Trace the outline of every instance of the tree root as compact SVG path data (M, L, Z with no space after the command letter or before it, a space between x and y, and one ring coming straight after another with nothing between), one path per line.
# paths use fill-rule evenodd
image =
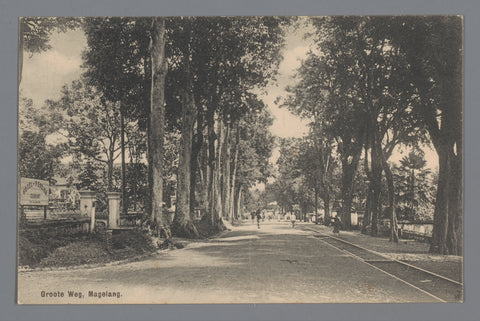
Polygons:
M194 222L188 221L184 222L183 224L179 222L175 221L172 223L171 230L172 234L177 237L181 237L193 239L200 238L200 235L197 229L193 223Z

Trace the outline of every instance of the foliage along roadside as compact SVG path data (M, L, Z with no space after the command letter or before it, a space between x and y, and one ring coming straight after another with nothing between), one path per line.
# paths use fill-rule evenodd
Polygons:
M79 233L58 235L53 229L43 231L21 231L19 235L18 249L19 259L18 263L19 267L39 268L54 267L70 267L88 264L102 264L130 259L134 259L140 256L147 255L155 253L158 249L150 235L144 231L138 230L132 230L115 233L112 237L112 245L110 250L107 249L105 241L101 234L88 235ZM196 226L202 238L207 238L217 234L220 231L212 229L210 225L203 222L196 222ZM172 249L184 247L185 241L175 238L172 241Z

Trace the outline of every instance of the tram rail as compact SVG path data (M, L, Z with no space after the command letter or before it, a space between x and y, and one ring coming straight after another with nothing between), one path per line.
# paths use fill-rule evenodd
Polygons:
M325 234L310 228L305 228L315 233L313 236L323 243L335 248L396 279L428 295L439 302L461 302L463 298L463 283L439 274L400 260L391 257L385 254L374 251L348 241L341 238Z

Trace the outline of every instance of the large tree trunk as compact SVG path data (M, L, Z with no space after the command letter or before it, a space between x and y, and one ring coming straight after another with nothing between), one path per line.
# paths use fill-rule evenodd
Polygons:
M152 222L154 221L154 217L152 204L153 196L153 149L152 147L153 143L151 137L151 125L149 121L147 124L147 160L148 164L147 171L147 194L145 198L145 214L148 219Z
M372 194L370 210L371 210L371 224L370 235L373 236L378 236L378 223L380 207L381 207L380 203L381 188L381 184L375 183L373 183Z
M371 163L370 182L369 186L371 191L370 207L371 213L371 236L378 236L378 220L381 213L382 206L381 202L382 184L382 170L381 156L382 150L378 143L377 145L376 128L376 124L375 120L371 120L372 124L369 129L373 132L371 134L370 147Z
M152 212L154 227L156 234L170 241L171 235L168 218L163 214L163 186L164 128L164 122L165 112L164 108L165 98L164 94L165 84L165 79L167 71L167 63L165 59L165 18L157 17L152 18L151 43L151 68L152 72L151 93L150 128L151 132L152 172L153 179L152 190Z
M239 140L239 132L238 123L237 125L236 131L235 148L235 152L232 165L233 167L231 179L230 197L229 216L231 222L238 218L235 206L236 206L236 172L237 174L239 147L238 148Z
M324 204L324 218L325 222L329 221L331 217L330 208L331 201L330 200L330 193L327 192L329 191L325 191L322 196L322 197Z
M197 171L201 176L202 170L200 167L200 153L202 149L203 141L203 113L199 105L197 112L197 122L196 138L192 144L191 170L191 176L190 199L190 210L193 214L196 204L196 198L197 176ZM202 192L207 187L202 186Z
M395 191L394 184L393 174L387 161L383 153L383 151L381 156L383 169L387 180L388 192L389 207L390 215L390 241L398 242L398 231L396 211Z
M198 170L200 181L200 189L199 187L200 197L201 201L202 215L207 212L208 208L208 179L209 175L208 158L208 144L204 144L201 149L200 153L201 157L198 160L198 165L199 172Z
M191 169L192 149L193 133L195 121L195 104L193 92L193 86L191 78L189 56L186 60L186 90L184 94L184 101L182 111L182 133L179 154L179 162L177 174L177 187L176 210L171 229L173 235L190 238L198 238L199 234L191 218L191 206L190 202L191 190Z
M368 143L369 145L368 136L368 132L366 131L365 139L364 152L364 168L368 181L366 195L367 195L363 220L361 234L367 234L371 221L371 214L372 212L371 207L373 194L372 191L372 172L369 167L368 156Z
M225 136L223 140L223 148L221 165L222 177L222 184L221 188L222 192L222 214L225 219L231 220L230 214L231 196L231 160L231 123L227 121L224 126L225 128Z
M342 201L341 217L343 226L345 229L350 230L351 228L351 210L353 198L353 188L354 180L360 156L361 146L350 156L343 157L342 162L342 185L341 189ZM348 159L351 157L350 163Z
M324 203L324 220L325 222L329 221L331 216L330 212L331 186L330 187L331 181L327 180L327 177L332 177L333 162L332 151L330 144L330 142L326 142L325 146L322 145L320 156L321 163L320 168L321 169L320 182L322 190L321 197ZM318 224L318 186L316 183L315 188L315 192L316 224Z
M207 212L203 218L205 220L212 226L214 230L224 230L225 226L219 215L221 212L221 204L218 202L221 201L220 180L220 166L218 156L221 156L221 151L218 151L220 145L220 142L215 143L222 137L221 132L215 133L215 109L210 107L207 111L208 141L208 167L207 171L208 199L208 208ZM219 155L217 155L216 151L217 149Z
M368 184L367 187L367 196L363 220L361 233L363 234L367 234L369 226L370 226L372 213L372 209L371 207L373 194L371 188L370 184Z
M372 111L368 113L365 129L365 167L369 182L368 187L368 203L366 217L367 215L367 223L369 222L371 226L370 231L370 235L374 236L378 236L378 221L382 207L381 203L382 181L382 165L381 158L383 151L381 147L381 141L378 137L378 132L377 116L373 116L378 114ZM368 156L370 153L370 170L368 167ZM365 230L369 227L368 226L365 226Z
M444 152L441 150L437 150L439 157L439 173L436 199L434 217L434 225L430 250L433 253L448 254L447 245L448 218L449 184L450 177L448 174L450 165L449 160L448 153Z
M190 238L199 236L198 232L193 223L191 218L190 205L190 195L191 184L190 180L191 176L191 158L194 118L193 95L190 90L186 94L186 99L183 110L182 115L183 122L182 127L182 134L179 155L179 162L177 176L177 187L176 210L174 219L172 225L172 234L178 236Z
M434 216L434 226L430 251L431 253L459 255L463 254L463 239L462 234L463 230L462 203L462 165L459 160L461 158L445 147L441 147L437 149L439 157L439 174Z
M379 216L381 212L381 194L382 190L381 177L382 171L379 165L375 160L372 165L372 175L371 188L372 194L370 207L371 213L371 236L378 236L378 222Z
M236 187L235 196L234 213L233 217L237 220L243 219L242 218L243 215L241 205L242 207L242 200L243 188L241 184L237 189Z
M450 170L451 180L449 188L449 210L448 214L449 218L449 223L447 233L447 237L446 248L448 249L448 253L454 255L463 255L463 219L462 196L463 195L462 188L463 177L462 172L462 165L463 167L462 157L457 157L452 155L451 166Z
M432 140L439 157L439 177L434 216L434 225L430 252L442 254L463 255L463 208L462 204L463 192L463 136L462 103L462 80L461 73L462 67L461 42L457 37L448 39L453 41L458 50L453 50L448 60L449 64L440 66L439 69L443 68L442 91L442 102L441 120L438 125L436 114L429 112L425 117ZM455 22L457 30L461 30L462 20L458 16Z
M147 189L146 194L144 199L145 215L146 220L154 221L153 213L152 208L152 199L153 177L153 170L152 163L153 165L152 152L151 125L150 117L151 107L150 109L151 89L151 74L152 70L151 63L151 57L146 56L144 62L145 78L144 85L148 94L147 105L145 106L147 117L146 125L147 137L147 150L146 154L147 160Z
M215 202L214 191L215 156L215 143L216 137L214 129L215 124L214 117L214 109L210 107L207 111L208 140L207 159L207 174L206 176L207 180L206 184L207 188L206 208L207 210L205 215L203 219L207 220L211 226L215 226L216 222L214 214L214 206Z
M353 190L352 185L353 181L354 173L353 169L351 165L346 165L348 166L343 166L342 180L341 195L342 199L341 218L343 226L346 230L351 230L351 208L353 197Z
M222 167L221 162L223 155L223 146L225 139L225 127L221 118L217 122L217 134L218 136L216 149L217 153L215 157L215 161L214 163L215 167L214 180L214 216L217 223L223 225L223 213L222 182Z
M125 127L124 112L122 107L120 103L120 109L121 129L121 133L120 131L121 139L121 169L122 191L122 203L123 213L127 215L128 209L128 197L126 191L126 173L125 150Z

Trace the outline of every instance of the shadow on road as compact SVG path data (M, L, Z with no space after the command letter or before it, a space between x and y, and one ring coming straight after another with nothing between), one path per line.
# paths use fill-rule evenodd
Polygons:
M210 303L341 302L406 302L418 300L424 302L430 299L417 292L413 298L411 288L357 260L309 236L311 232L303 231L299 228L292 229L288 224L264 224L259 231L255 224L245 224L232 231L228 231L218 238L188 244L185 248L172 251L164 251L147 260L85 270L69 271L59 271L36 274L25 274L24 291L35 293L36 288L33 283L59 281L65 286L75 287L81 285L86 289L95 289L101 292L107 287L124 293L129 296L128 302L187 303ZM37 276L42 279L35 280Z
M117 280L137 286L141 284L157 286L183 286L193 282L215 287L227 286L227 284L234 283L236 288L240 289L253 288L260 290L265 287L265 280L272 278L268 275L274 272L280 275L294 276L295 265L307 261L313 257L303 250L307 241L303 235L283 233L278 233L282 228L271 226L268 230L277 230L272 233L267 230L241 230L231 231L216 239L212 239L206 242L195 242L180 250L172 251L149 260L142 262L137 262L119 267L114 276ZM103 282L112 278L112 274L108 275L107 271L99 270L90 272L89 277Z

